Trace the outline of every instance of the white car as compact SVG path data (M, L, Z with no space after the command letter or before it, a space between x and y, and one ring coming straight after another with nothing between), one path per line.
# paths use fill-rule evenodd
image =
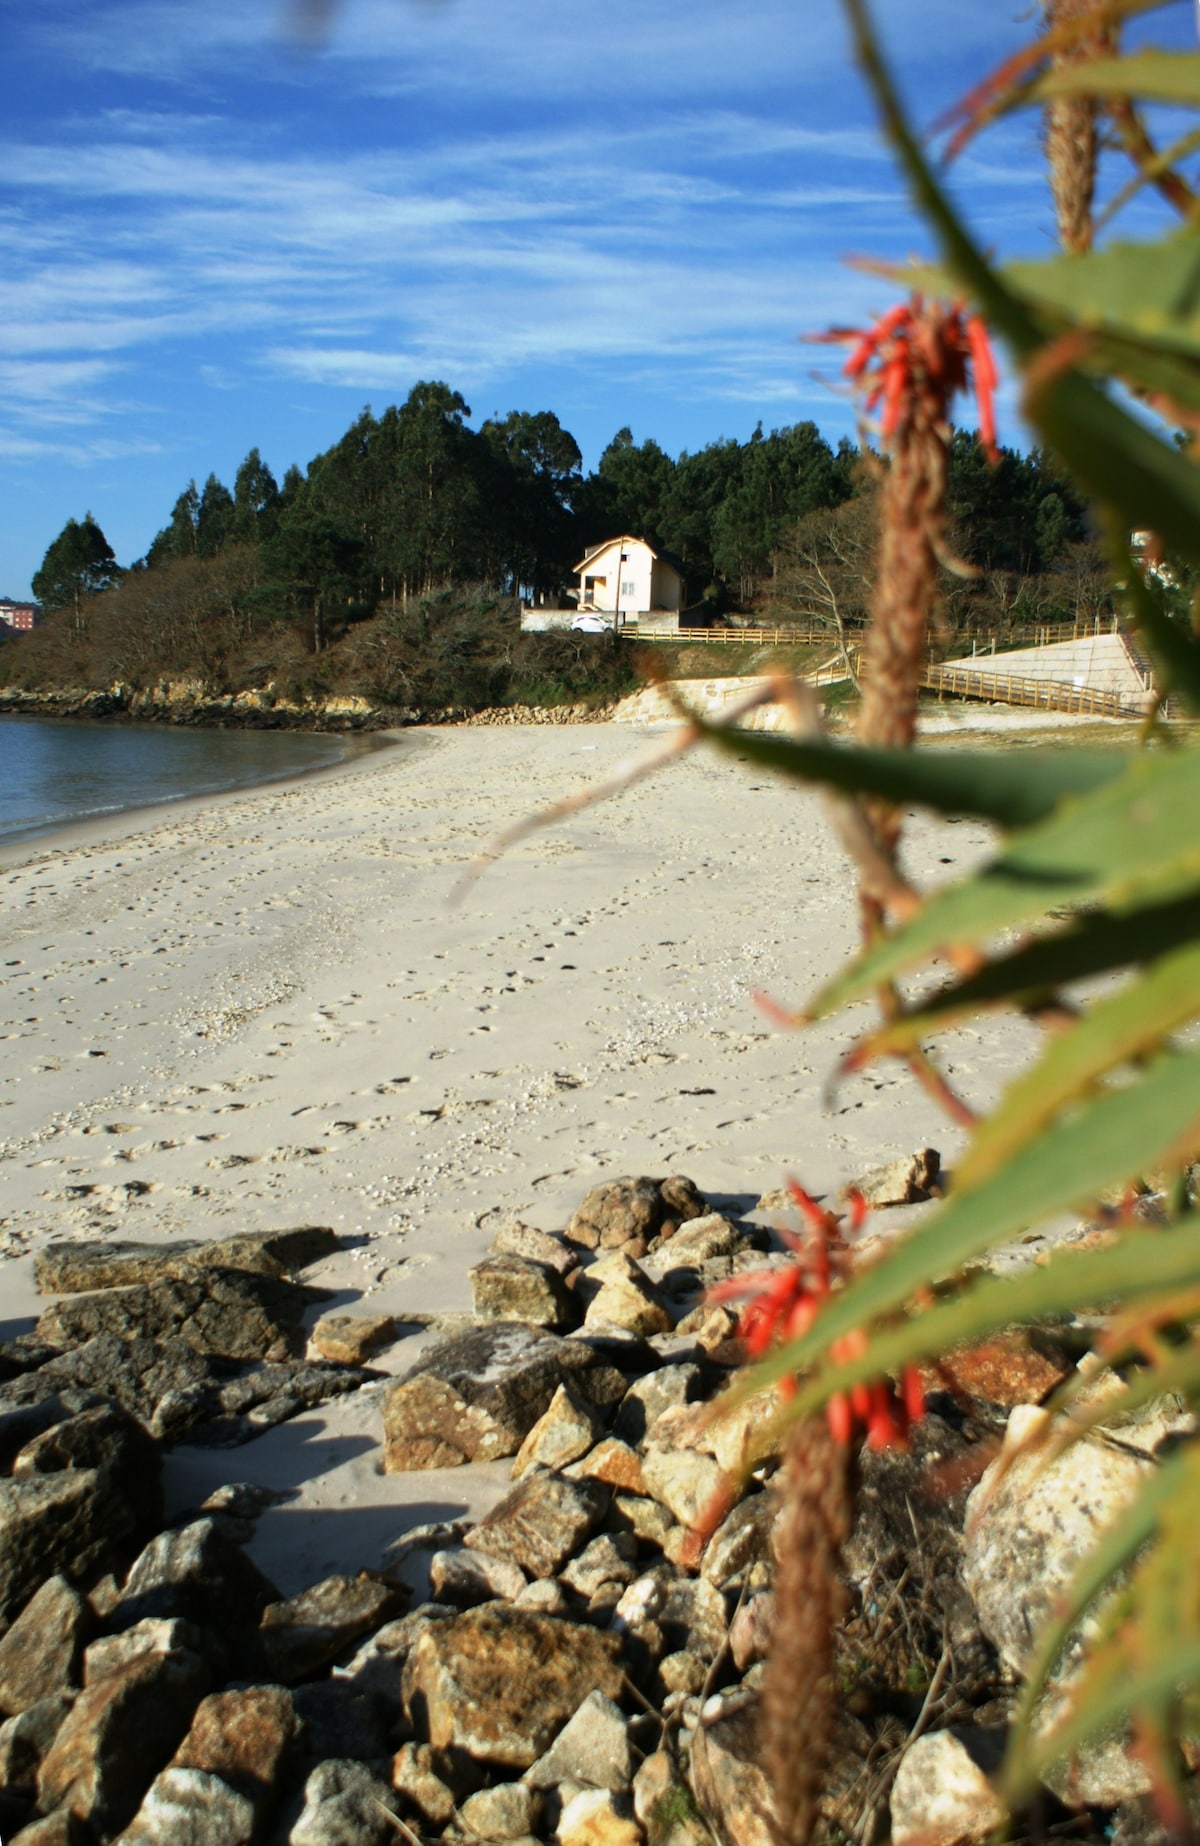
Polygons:
M571 625L573 630L588 633L603 633L609 628L610 624L606 618L595 612L582 612L575 617Z

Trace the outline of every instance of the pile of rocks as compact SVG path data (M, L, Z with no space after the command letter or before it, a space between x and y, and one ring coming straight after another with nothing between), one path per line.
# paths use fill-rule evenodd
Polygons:
M332 1245L329 1232L308 1230L173 1251L69 1248L42 1259L41 1286L59 1296L31 1335L0 1350L0 1837L16 1846L373 1846L401 1838L629 1846L769 1846L774 1814L758 1753L757 1714L774 1626L773 1561L779 1517L768 1399L713 1413L741 1356L731 1311L704 1301L713 1282L788 1259L758 1226L713 1213L687 1179L618 1181L589 1195L561 1237L511 1223L472 1277L477 1313L448 1324L412 1370L383 1388L383 1464L394 1471L513 1456L513 1487L482 1520L409 1531L374 1572L330 1578L284 1600L242 1549L265 1497L250 1485L223 1489L184 1524L163 1532L158 1471L164 1442L236 1441L328 1395L379 1380L361 1364L303 1358L302 1318L314 1295L293 1276ZM1100 1479L1114 1505L1152 1461L1157 1425L1134 1445L1093 1439L1068 1488L985 1474L963 1539L968 1498L1012 1406L1045 1394L1071 1362L1009 1340L956 1360L955 1396L936 1397L910 1454L864 1455L858 1524L848 1553L854 1610L841 1641L839 1749L825 1804L830 1834L946 1841L984 1838L996 1815L984 1774L999 1754L1024 1640L1093 1534ZM1046 1798L1113 1809L1126 1830L1146 1787L1135 1757L1117 1737ZM387 1332L343 1319L325 1330L326 1350L359 1354ZM692 1531L717 1505L728 1508L699 1556Z

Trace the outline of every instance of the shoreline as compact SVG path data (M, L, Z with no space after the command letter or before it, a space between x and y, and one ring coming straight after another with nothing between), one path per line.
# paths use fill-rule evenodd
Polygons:
M793 1173L814 1193L832 1194L880 1162L931 1144L950 1166L962 1139L904 1073L882 1066L825 1095L841 1054L867 1013L782 1035L756 1009L755 989L795 1005L852 952L858 931L851 875L812 795L704 753L520 843L450 907L464 868L496 832L615 767L662 729L597 725L463 726L404 732L405 750L379 749L300 778L91 823L45 843L0 849L0 1036L0 1244L6 1338L47 1305L32 1292L32 1254L53 1239L162 1241L305 1224L332 1225L344 1246L306 1277L334 1295L326 1311L438 1315L470 1308L469 1271L505 1219L558 1230L592 1184L627 1173L686 1173L715 1205L746 1212ZM172 1451L167 1460L171 1511L186 1510L222 1481L253 1479L289 1495L262 1518L250 1552L286 1594L332 1569L369 1567L408 1524L483 1510L503 1489L505 1468L380 1476L378 1396L372 1390L298 1419L235 1451ZM976 1102L987 1104L1036 1040L1023 1022L999 1020L955 1034L944 1061ZM906 857L921 882L957 875L989 851L986 828L916 819ZM407 1370L429 1335L410 1331L377 1360L388 1374Z

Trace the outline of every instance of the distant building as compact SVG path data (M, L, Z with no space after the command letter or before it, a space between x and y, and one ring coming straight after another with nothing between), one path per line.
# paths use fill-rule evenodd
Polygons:
M0 599L0 623L14 631L25 632L33 629L39 612L38 605L30 602L18 602L7 599Z
M665 553L656 551L642 539L624 535L590 548L574 574L580 578L579 610L591 610L613 617L617 627L661 614L678 615L685 602L684 580L675 562Z

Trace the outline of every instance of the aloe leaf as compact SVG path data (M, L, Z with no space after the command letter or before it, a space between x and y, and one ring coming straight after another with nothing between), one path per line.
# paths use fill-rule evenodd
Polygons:
M1195 843L1195 817L1200 808L1200 750L1186 750L1170 755L1140 755L1129 760L1121 778L1063 807L1046 821L1014 839L1003 853L979 874L930 897L915 916L869 949L806 1005L807 1015L818 1018L869 992L952 943L975 943L1004 929L1029 922L1053 908L1094 902L1127 912L1146 902L1167 903L1200 885L1200 844Z
M1092 1735L1121 1720L1140 1704L1178 1696L1181 1687L1200 1684L1200 1638L1185 1630L1167 1650L1143 1661L1127 1658L1127 1672L1106 1688L1103 1696L1082 1700L1069 1720L1029 1746L1004 1787L1006 1797L1015 1806L1032 1792L1045 1769L1054 1762L1070 1756Z
M1142 244L1114 244L1089 253L1058 256L1043 262L1015 262L1003 266L1004 279L1030 304L1063 315L1070 325L1099 330L1110 328L1166 343L1200 357L1200 239L1191 229L1167 241Z
M1149 49L1115 58L1098 58L1082 64L1061 67L1038 78L1025 93L1026 100L1034 102L1071 95L1139 97L1153 101L1200 105L1200 54Z
M1200 1239L1180 1226L1172 1230L1129 1230L1111 1248L1081 1251L1068 1247L1052 1252L1047 1262L1012 1274L976 1276L955 1294L894 1325L877 1327L862 1355L834 1366L826 1362L801 1388L793 1404L797 1415L819 1408L831 1394L978 1341L1015 1324L1047 1321L1111 1299L1163 1301L1200 1285ZM876 1268L855 1280L824 1307L813 1331L779 1350L747 1374L747 1396L817 1360L838 1332L866 1324L869 1314L860 1311L867 1281L891 1271L903 1253L899 1250ZM926 1246L921 1278L925 1283L938 1268ZM903 1287L887 1308L898 1307L911 1291ZM837 1312L845 1301L856 1311Z
M898 803L916 803L947 814L974 816L1011 830L1045 819L1065 798L1088 792L1116 779L1128 765L1128 755L1120 751L1034 749L1012 756L996 752L923 752L853 748L824 741L807 741L722 727L688 712L705 736L727 753L800 781L820 783L844 793L878 795Z
M1200 1053L1164 1052L1149 1062L1136 1083L1089 1098L1069 1120L1054 1125L1017 1161L972 1191L957 1190L937 1212L881 1262L829 1299L811 1330L779 1350L749 1375L748 1388L754 1391L817 1362L834 1339L902 1308L936 1276L953 1274L982 1253L1060 1211L1078 1208L1156 1164L1165 1164L1200 1141ZM930 1309L900 1330L880 1330L871 1337L876 1372L967 1340L1000 1324L1055 1310L1035 1305L1051 1297L1053 1263L1031 1275L1004 1278L1010 1304L1001 1322L963 1301ZM1128 1238L1116 1249L1087 1255L1094 1272L1075 1256L1073 1306L1092 1285L1104 1296L1194 1284L1200 1274L1200 1244L1193 1236Z
M1014 952L991 961L969 978L949 985L914 1009L865 1036L856 1047L856 1065L876 1056L904 1054L928 1037L986 1009L1026 1003L1066 984L1139 963L1144 964L1200 935L1200 894L1193 893L1171 904L1143 907L1127 914L1085 913L1068 927L1027 942Z
M977 1185L1009 1158L1019 1158L1022 1147L1059 1113L1113 1068L1156 1047L1166 1035L1200 1014L1200 942L1194 942L1157 962L1141 979L1129 983L1115 995L1095 1002L1080 1020L1051 1040L1034 1066L1015 1080L979 1127L955 1174L956 1184L967 1187Z

